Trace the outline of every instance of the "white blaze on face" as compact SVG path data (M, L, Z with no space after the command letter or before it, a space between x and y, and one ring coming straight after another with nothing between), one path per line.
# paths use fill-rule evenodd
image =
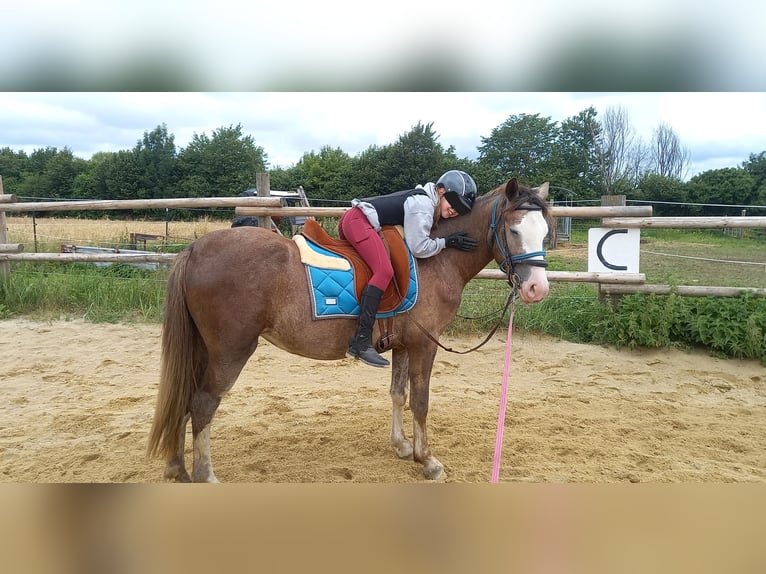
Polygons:
M514 230L518 232L522 242L523 253L529 253L543 250L543 243L548 231L547 223L541 212L532 210L525 213L519 224L514 226ZM531 274L521 285L519 294L524 303L535 303L544 299L550 290L545 267L527 266ZM529 260L544 260L543 256L537 256Z

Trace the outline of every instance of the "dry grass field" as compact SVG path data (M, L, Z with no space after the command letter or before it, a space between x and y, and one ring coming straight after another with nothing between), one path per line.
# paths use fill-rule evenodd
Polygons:
M16 216L7 218L8 241L12 243L24 243L26 252L35 252L35 244L39 252L52 251L60 251L60 244L69 244L110 247L124 247L130 243L131 234L139 234L163 236L169 244L184 243L214 230L230 227L230 221L203 218L193 222L174 221L168 222L147 220L77 219L57 217L44 217ZM162 244L161 240L147 240L146 246ZM145 247L142 242L140 248Z

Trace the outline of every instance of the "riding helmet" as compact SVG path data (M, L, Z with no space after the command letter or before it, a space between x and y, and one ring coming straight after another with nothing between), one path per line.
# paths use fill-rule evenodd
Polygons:
M441 184L446 190L444 196L450 204L460 215L464 215L470 212L477 195L477 187L475 182L472 177L463 171L457 170L451 170L444 173L438 180L436 185L437 189Z

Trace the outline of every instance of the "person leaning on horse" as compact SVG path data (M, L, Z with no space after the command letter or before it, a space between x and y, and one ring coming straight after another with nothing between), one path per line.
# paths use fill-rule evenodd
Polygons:
M472 177L461 170L450 170L443 174L435 183L429 182L414 189L402 191L376 197L353 200L351 209L340 218L338 229L340 238L349 242L371 269L372 274L361 295L360 305L361 309L355 333L349 344L347 356L359 359L371 366L384 367L389 365L389 361L378 353L372 345L372 333L380 300L393 277L394 271L385 245L379 234L382 225L402 225L404 229L404 240L415 258L433 257L447 247L470 251L476 248L477 240L468 236L465 232L454 233L444 238L431 238L431 232L440 220L470 213L477 194L477 187Z

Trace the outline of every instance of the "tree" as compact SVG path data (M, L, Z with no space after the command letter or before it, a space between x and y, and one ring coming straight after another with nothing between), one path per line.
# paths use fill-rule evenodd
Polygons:
M657 216L686 216L692 214L688 207L683 205L673 205L687 202L687 190L685 185L680 179L661 175L654 173L645 173L639 181L633 199L659 203L653 206L653 214Z
M212 132L212 138L204 133L200 135L195 133L189 145L180 152L178 161L181 178L178 192L184 195L191 193L202 194L206 196L225 196L240 195L244 190L255 186L255 173L266 171L267 157L262 147L256 146L252 137L243 135L241 123L235 126L221 127ZM200 182L205 182L204 187L200 187Z
M678 136L670 126L661 122L654 131L652 140L651 153L652 171L660 176L683 180L688 173L690 158L690 151L681 144Z
M631 151L634 140L633 130L629 122L627 111L621 106L607 108L600 123L600 130L595 134L596 152L599 164L603 194L609 195L625 191L629 186L629 175L636 172L635 162L631 162Z
M598 197L600 186L599 164L596 147L596 139L600 132L600 126L597 119L597 112L592 106L567 119L562 122L559 130L559 134L554 144L554 161L555 169L548 177L552 184L571 190L580 198Z
M9 147L5 147L0 150L0 175L3 179L3 185L4 193L9 194L14 194L18 193L18 189L24 173L30 170L29 158L25 151L14 151Z
M754 179L754 190L751 198L750 203L758 205L766 205L766 151L763 151L758 154L751 154L748 161L743 163L743 167Z
M74 182L77 176L87 170L87 161L81 158L74 157L72 150L66 147L53 156L48 163L44 175L43 181L49 197L73 198Z
M114 152L95 152L87 163L87 169L78 175L73 182L73 193L74 197L85 199L108 199L105 172L104 166L107 164L114 154Z
M127 150L121 150L106 157L104 162L99 166L103 183L104 199L118 200L137 199L139 183L143 175L137 162L135 152Z
M387 188L386 178L388 173L387 166L386 148L374 145L364 150L352 159L352 168L349 178L349 187L346 199L357 197L370 197L382 194L382 190Z
M386 188L382 189L382 194L400 190L411 189L428 181L436 181L441 174L449 169L455 168L452 164L455 159L454 148L451 147L446 151L438 141L439 136L433 129L433 123L423 124L419 122L408 132L401 135L395 143L387 148L384 154L387 166Z
M395 143L384 146L371 146L353 159L348 181L349 190L346 197L370 197L413 188L417 185L431 181L435 182L441 174L450 169L464 169L472 163L468 160L461 160L456 157L453 145L446 149L440 144L432 123L424 124L418 123L408 132L401 135Z
M346 198L348 181L352 166L351 158L339 148L333 148L329 146L323 146L318 154L314 152L305 153L293 169L291 176L293 184L290 188L297 188L298 185L302 185L306 193L310 198L334 200Z
M75 157L70 149L66 147L60 150L54 147L48 147L32 151L29 160L29 171L23 175L18 187L18 192L24 196L40 198L73 198L74 182L76 177L87 170L87 161L80 158Z
M482 143L479 147L479 163L494 174L494 181L489 185L496 186L512 176L532 185L548 180L555 169L554 154L554 144L558 135L557 124L547 117L542 117L538 114L521 114L511 116L499 126L493 129L489 137L481 139Z
M173 134L168 134L166 125L163 123L150 132L144 132L142 140L138 141L133 151L138 169L141 173L137 186L137 199L151 199L173 197L176 191L178 182L177 169L177 154Z
M686 183L688 201L696 203L738 205L749 204L753 195L755 187L755 178L743 168L724 168L713 170L709 170L693 177ZM726 215L739 215L741 208L734 208Z

